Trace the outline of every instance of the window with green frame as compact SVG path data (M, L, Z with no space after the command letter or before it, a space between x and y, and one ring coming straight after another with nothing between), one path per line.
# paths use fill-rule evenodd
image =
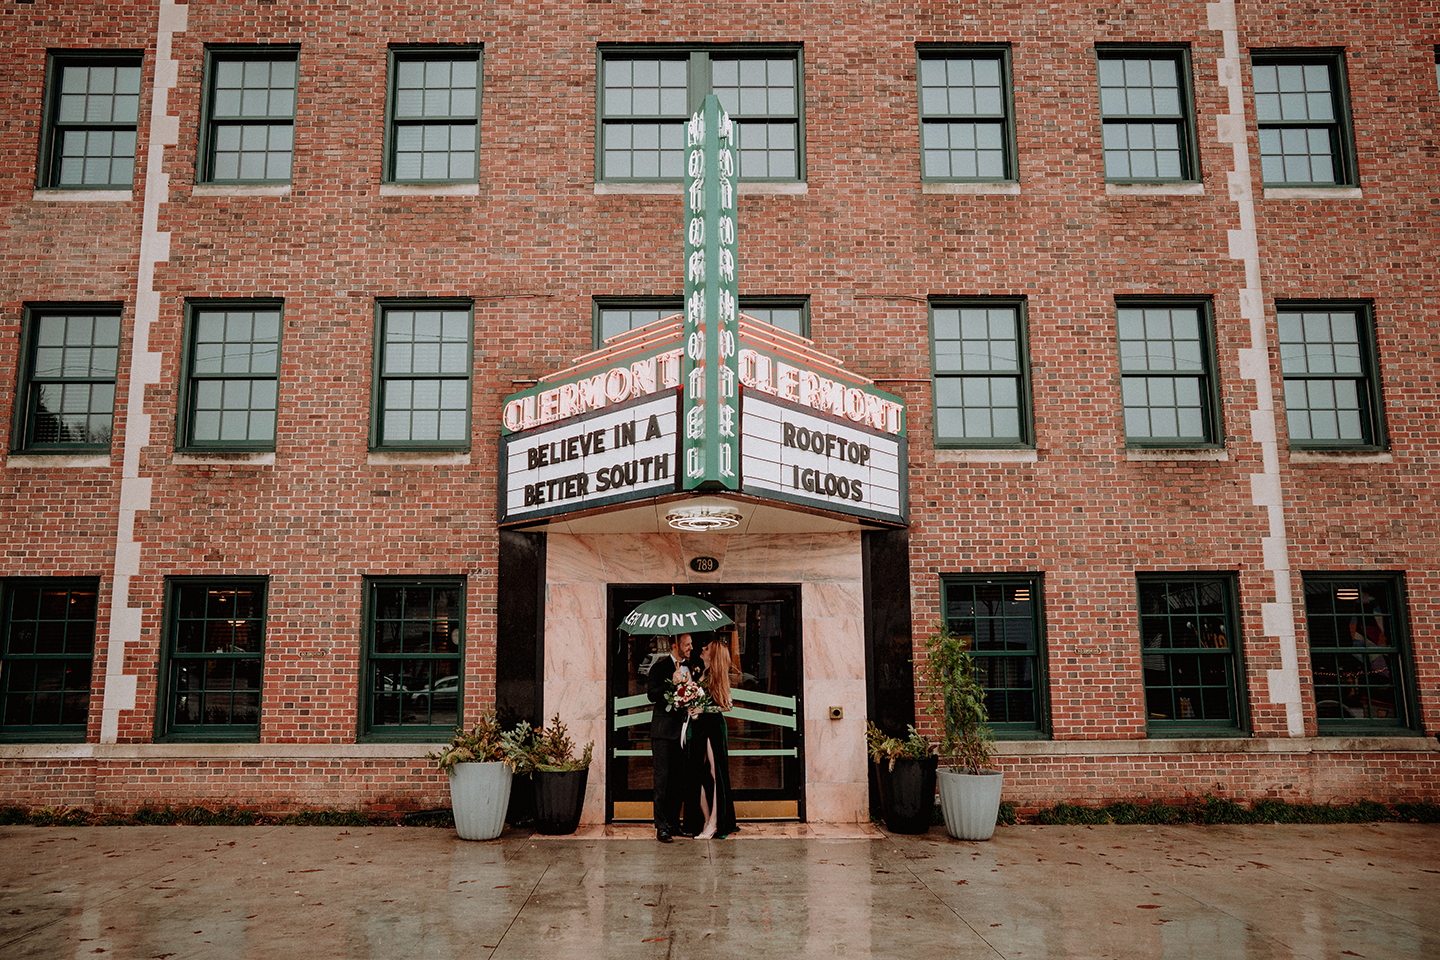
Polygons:
M22 326L21 365L12 441L13 449L31 452L58 452L74 450L109 450L111 442L122 311L118 305L58 304L54 305L26 305Z
M918 69L923 179L935 181L1014 181L1018 179L1011 91L1009 46L973 46L938 48L921 47L918 51Z
M1373 321L1369 303L1278 303L1277 308L1278 334L1289 440L1293 449L1383 448L1385 440Z
M362 671L362 735L431 738L438 734L447 734L461 722L465 579L461 578L410 579L380 577L366 582L365 632L365 656Z
M89 714L98 590L95 580L37 579L16 579L0 582L0 628L3 632L3 658L0 673L0 741L84 741Z
M89 51L51 53L48 61L46 106L37 184L41 188L76 189L131 189L133 184L142 73L142 53Z
M1137 577L1142 664L1149 735L1179 735L1197 732L1239 732L1245 725L1245 703L1237 620L1236 580L1233 574L1144 574Z
M599 349L608 339L666 317L681 314L683 303L679 298L634 298L621 300L597 299L594 305L594 346ZM810 330L809 306L807 298L759 298L743 297L740 302L740 309L743 315L759 320L800 336L808 337Z
M1419 729L1403 579L1398 573L1306 573L1302 576L1313 685L1320 733L1345 735L1363 731L1395 733Z
M1344 56L1342 51L1256 51L1252 53L1252 73L1262 174L1265 186L1352 186L1357 184L1353 139L1349 118Z
M400 183L469 183L478 180L479 125L481 82L481 50L477 47L390 47L390 66L385 181Z
M974 447L1025 446L1033 443L1028 376L1028 364L1024 300L1010 298L991 298L972 300L934 300L930 303L936 446L944 447Z
M739 176L745 180L799 181L804 179L801 49L797 45L727 46L719 47L600 47L597 169L599 181L679 181L683 179L683 125L712 92L735 124L739 153Z
M278 301L188 302L181 393L184 400L178 407L180 421L177 433L180 449L217 449L270 451L275 449L278 396L279 358L283 304Z
M1048 723L1048 701L1043 632L1043 606L1040 576L1020 574L1004 576L944 576L941 585L945 623L952 632L969 643L985 693L985 701L991 724L997 738L1021 738L1043 735Z
M284 184L290 182L294 145L298 69L297 64L298 48L276 45L255 47L209 47L206 51L206 97L204 106L198 183Z
M267 583L264 578L200 578L178 577L167 579L167 634L161 668L162 689L157 717L157 736L169 739L220 740L258 740L260 727Z
M470 438L471 380L473 348L473 302L431 300L427 301L382 301L377 304L375 363L374 414L372 418L372 447L432 450L469 450Z
M1106 179L1111 182L1163 181L1196 181L1199 177L1190 85L1189 53L1188 48L1155 46L1131 47L1101 47L1096 49Z
M1221 438L1219 405L1214 376L1215 351L1209 301L1117 301L1118 339L1126 442L1138 446L1196 446L1217 444Z

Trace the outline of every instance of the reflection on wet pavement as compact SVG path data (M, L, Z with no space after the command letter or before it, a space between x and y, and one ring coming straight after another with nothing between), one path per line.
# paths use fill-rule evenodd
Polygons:
M951 841L938 827L927 836L771 837L661 845L648 838L548 839L512 831L493 843L466 843L447 830L420 828L208 828L204 827L0 828L0 958L24 958L378 958L475 957L586 960L602 957L993 957L1415 958L1440 956L1440 826L1380 825L1237 827L1010 827L980 844Z

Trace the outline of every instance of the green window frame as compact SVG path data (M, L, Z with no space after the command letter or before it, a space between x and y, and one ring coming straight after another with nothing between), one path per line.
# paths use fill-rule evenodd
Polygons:
M795 44L637 47L626 45L601 45L598 50L597 90L596 181L607 182L683 181L683 126L711 92L715 93L734 123L739 149L739 179L747 181L802 182L805 178L802 47Z
M17 578L0 581L0 633L4 633L0 659L0 742L84 742L89 718L98 599L98 579Z
M1354 186L1358 184L1354 143L1350 117L1344 51L1335 50L1276 50L1251 52L1252 74L1262 179L1266 187Z
M1026 301L1022 298L936 299L929 303L935 443L938 448L974 447L993 448L1034 446L1028 353Z
M160 663L161 688L156 715L156 739L207 741L258 741L261 723L268 577L169 577L165 585L166 631Z
M1216 359L1212 309L1209 300L1116 299L1117 330L1126 444L1135 447L1197 447L1218 446L1222 439L1220 405L1215 377Z
M441 451L466 451L470 449L474 321L473 300L378 300L374 357L371 448Z
M391 577L366 578L363 615L365 638L361 669L361 738L424 741L447 735L463 722L463 670L466 578L462 577L413 578Z
M1292 449L1384 449L1385 434L1372 304L1356 302L1277 303L1277 325L1289 440Z
M82 190L130 190L133 186L143 67L143 53L129 51L90 51L82 52L52 52L47 59L45 111L36 181L39 188Z
M934 182L1018 182L1018 172L1010 45L968 45L957 47L917 47L917 74L921 144L922 180Z
M1148 46L1096 46L1096 60L1106 181L1111 183L1194 182L1200 178L1188 47Z
M1398 572L1307 572L1302 574L1309 651L1319 733L1325 735L1420 733L1421 729L1409 630L1404 576Z
M1243 735L1247 723L1244 678L1239 631L1237 578L1232 573L1155 573L1136 576L1147 730L1150 737Z
M478 182L482 72L482 50L479 46L415 47L393 45L389 51L384 181L388 183L473 183Z
M991 727L997 739L1038 739L1047 735L1049 719L1048 687L1043 608L1042 575L1018 573L993 575L942 575L941 580L941 603L946 626L959 637L968 640L982 684Z
M27 304L22 318L19 380L12 433L12 450L36 453L62 453L76 451L109 451L112 441L116 383L122 327L122 307L118 304Z
M198 182L204 184L287 184L291 181L294 151L298 81L298 47L287 45L213 46L206 48Z
M219 450L264 452L275 451L281 342L283 323L283 301L274 300L188 301L182 355L181 396L183 400L178 406L177 449L189 451Z
M611 338L666 317L680 314L683 310L683 299L663 297L636 297L632 298L595 298L592 307L593 346L598 350ZM806 338L810 336L810 313L808 297L741 297L739 310L744 315Z

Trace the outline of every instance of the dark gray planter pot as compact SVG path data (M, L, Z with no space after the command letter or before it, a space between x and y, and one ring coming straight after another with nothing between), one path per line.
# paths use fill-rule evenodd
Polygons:
M588 768L574 771L557 771L537 770L533 773L535 812L534 827L537 833L551 835L563 835L575 832L580 820L588 777Z
M935 804L938 757L931 756L922 759L902 758L896 760L892 770L889 761L875 763L882 804L882 815L886 828L892 832L906 834L922 834L928 832L933 818Z

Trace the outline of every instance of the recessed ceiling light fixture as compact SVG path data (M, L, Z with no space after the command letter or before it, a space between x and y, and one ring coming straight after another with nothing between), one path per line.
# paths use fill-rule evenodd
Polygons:
M672 509L666 516L666 522L672 528L683 531L696 532L712 531L736 527L741 519L741 514L733 508L722 506L683 506Z

